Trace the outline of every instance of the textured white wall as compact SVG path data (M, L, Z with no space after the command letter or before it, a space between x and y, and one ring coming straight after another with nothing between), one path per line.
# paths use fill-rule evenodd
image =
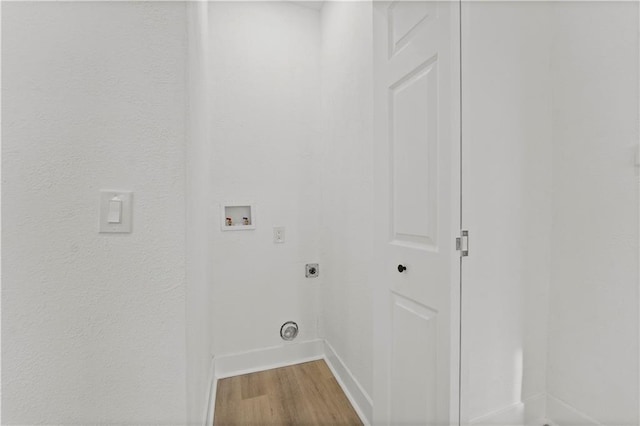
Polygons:
M320 242L323 279L321 324L323 337L331 344L366 392L372 395L372 291L369 279L370 262L372 254L372 211L373 207L372 130L372 10L370 2L326 2L322 9L322 172L321 238Z
M551 221L551 148L550 25L548 3L504 2L477 2L466 4L463 12L463 227L470 229L471 255L463 260L463 386L466 420L473 420L511 406L545 391L547 301L549 282L549 252ZM514 421L523 422L521 408L514 407ZM480 420L491 424L494 417Z
M553 198L552 279L550 296L548 393L603 424L634 425L639 424L638 343L638 171L634 167L635 150L638 143L638 4L633 2L561 2L554 5L553 71L553 155L554 175Z
M257 209L257 229L249 231L222 231L216 225L212 235L213 249L212 265L214 286L212 292L213 327L216 355L280 345L279 328L286 320L295 320L300 327L299 341L317 338L318 292L323 278L305 279L304 264L318 260L319 173L317 151L320 140L320 77L319 73L320 23L318 11L286 2L214 2L209 4L209 56L211 173L212 189L209 200L214 213L210 220L217 225L219 221L218 204L227 201L255 202ZM273 226L286 226L286 243L273 244Z
M2 424L184 423L185 419L185 384L184 171L186 20L184 3L97 2L85 3L18 2L2 4L2 139L2 244L3 250L2 287ZM98 192L102 187L134 190L133 233L125 235L98 234Z

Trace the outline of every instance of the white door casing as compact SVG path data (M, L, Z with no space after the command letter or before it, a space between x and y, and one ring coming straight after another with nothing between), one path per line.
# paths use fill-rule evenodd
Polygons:
M459 63L459 4L454 2L411 1L374 2L374 115L375 241L374 352L374 423L396 425L445 425L458 423L458 348L460 259L454 243L460 226ZM398 265L406 266L406 271L399 272Z

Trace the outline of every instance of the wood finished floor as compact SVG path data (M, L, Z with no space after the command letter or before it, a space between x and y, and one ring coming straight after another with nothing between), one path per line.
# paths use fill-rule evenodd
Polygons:
M319 426L362 425L361 421L323 359L301 364L233 377L219 380L217 386L214 426L244 425L315 425Z

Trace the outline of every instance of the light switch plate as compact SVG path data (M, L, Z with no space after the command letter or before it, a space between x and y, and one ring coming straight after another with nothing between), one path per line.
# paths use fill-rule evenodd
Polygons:
M99 233L130 233L132 229L132 191L102 190L100 192L100 212ZM115 198L121 201L120 222L118 223L109 223L109 210L110 202Z
M273 230L273 242L276 243L281 244L285 242L285 227L274 227Z

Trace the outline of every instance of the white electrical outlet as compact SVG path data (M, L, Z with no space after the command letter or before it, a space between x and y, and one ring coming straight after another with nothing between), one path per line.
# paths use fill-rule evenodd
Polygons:
M283 227L274 227L273 230L273 241L274 243L278 243L280 244L285 242L285 228Z

